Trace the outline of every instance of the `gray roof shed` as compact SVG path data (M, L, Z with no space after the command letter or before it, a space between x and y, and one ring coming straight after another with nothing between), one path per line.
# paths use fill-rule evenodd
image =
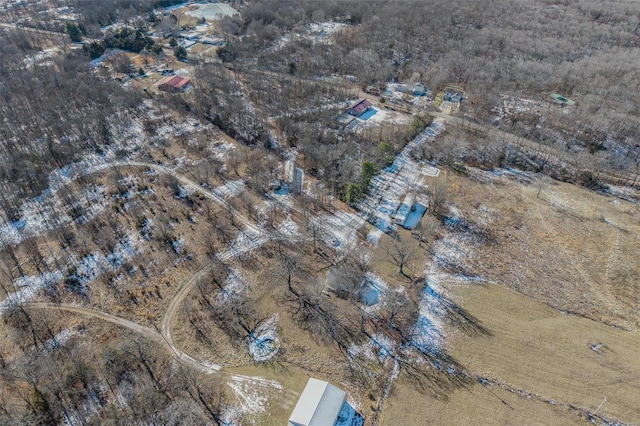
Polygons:
M288 426L334 426L346 398L346 392L325 381L310 378L295 407L289 419Z

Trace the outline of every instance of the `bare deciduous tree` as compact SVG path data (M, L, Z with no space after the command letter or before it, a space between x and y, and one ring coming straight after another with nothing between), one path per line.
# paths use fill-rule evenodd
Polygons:
M387 255L389 261L399 267L399 273L408 278L412 278L406 273L405 269L416 257L414 250L407 242L400 239L396 240L387 238L382 245L382 248Z

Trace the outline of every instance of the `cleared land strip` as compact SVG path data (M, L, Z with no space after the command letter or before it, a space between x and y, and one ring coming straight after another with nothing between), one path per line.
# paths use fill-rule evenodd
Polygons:
M46 30L25 26L19 26L15 24L7 23L0 23L0 27L19 31L23 31L28 32L55 37L59 37L61 41L65 44L67 44L71 42L68 36L65 32L58 32ZM99 42L102 40L93 38L83 37L83 42Z

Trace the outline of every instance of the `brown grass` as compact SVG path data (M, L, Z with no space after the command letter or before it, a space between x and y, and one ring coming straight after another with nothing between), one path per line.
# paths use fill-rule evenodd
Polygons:
M640 339L637 333L620 330L588 319L564 314L501 286L454 285L448 288L472 315L476 316L491 332L492 336L472 337L459 332L454 335L450 345L451 353L475 376L488 378L503 385L483 386L477 383L470 389L458 389L445 400L440 400L418 393L411 384L403 381L399 382L384 408L381 424L567 424L584 423L585 410L593 413L606 395L607 401L597 414L625 422L632 422L640 418L640 409L637 404L640 393L640 359L637 355ZM591 348L597 344L603 345L596 351ZM518 395L518 391L527 392L524 396ZM544 401L555 400L555 405Z
M640 356L640 334L638 330L639 267L633 256L639 250L638 231L639 209L633 204L596 194L571 185L546 182L525 185L501 178L482 182L451 175L450 197L474 229L485 231L486 240L472 243L471 254L461 265L471 274L483 276L496 284L474 285L447 282L448 294L491 333L485 336L469 335L453 328L448 341L449 351L473 377L485 377L493 384L486 387L478 383L467 389L457 389L444 400L421 394L407 381L401 379L384 406L380 424L584 424L589 412L593 413L603 399L608 398L597 414L613 420L631 423L640 419ZM488 174L473 172L485 181Z
M488 243L477 248L475 258L471 259L469 267L474 273L503 284L559 309L575 313L624 328L637 330L640 325L637 306L640 301L640 266L633 257L640 247L638 239L640 212L636 205L610 197L606 197L569 184L540 182L530 185L524 185L506 180L500 180L488 185L452 176L451 196L468 220L479 228L486 230L490 238ZM542 188L538 198L539 184Z

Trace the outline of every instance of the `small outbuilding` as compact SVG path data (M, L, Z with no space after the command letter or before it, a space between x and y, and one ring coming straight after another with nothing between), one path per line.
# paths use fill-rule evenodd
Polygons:
M395 220L397 224L402 225L410 214L415 203L416 197L414 193L408 193L399 207L395 215Z
M444 101L447 101L455 103L460 103L463 99L463 94L460 92L447 91L444 96Z
M574 105L575 101L571 100L560 94L554 93L549 95L553 100L555 102L561 106L561 107Z
M346 392L325 381L319 380L314 378L310 378L295 407L288 421L288 426L333 426L335 425L346 399Z
M224 46L227 42L223 39L218 37L201 37L200 40L201 43L207 45L220 46Z
M190 83L190 79L176 75L172 76L167 76L159 80L157 84L158 89L167 92L179 92L183 91L188 87Z

